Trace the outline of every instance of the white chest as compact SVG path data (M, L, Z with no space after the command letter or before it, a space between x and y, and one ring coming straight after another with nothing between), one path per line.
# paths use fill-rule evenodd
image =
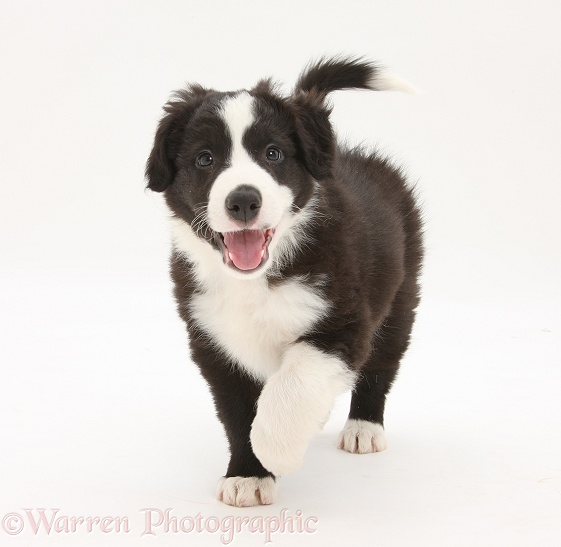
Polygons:
M261 279L247 280L225 279L206 292L195 296L190 305L191 314L200 327L208 333L216 344L231 358L253 376L264 381L279 368L284 352L288 346L312 327L317 320L325 315L329 306L317 288L311 287L301 280L292 280L272 289Z

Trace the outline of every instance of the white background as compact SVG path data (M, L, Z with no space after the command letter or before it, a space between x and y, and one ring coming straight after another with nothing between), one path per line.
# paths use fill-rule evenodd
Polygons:
M319 519L314 534L275 534L275 545L554 545L561 536L560 274L561 90L560 3L467 0L462 2L302 1L9 1L0 6L0 247L0 435L0 517L29 508L60 508L59 516L128 516L132 530L127 534L92 532L33 534L27 520L23 532L12 537L0 529L0 545L221 545L217 533L143 535L143 508L172 509L175 516L279 516L281 509ZM313 442L302 471L281 480L278 504L265 508L235 509L214 500L214 484L227 465L227 446L206 387L189 359L185 331L175 312L167 271L169 249L167 214L161 198L144 190L143 169L164 101L188 80L225 90L252 86L261 77L271 75L290 87L308 60L328 53L350 53L378 60L419 88L420 94L335 93L333 121L342 140L368 142L401 163L418 186L426 216L427 248L423 298L413 342L387 406L387 452L357 457L333 448L350 398L342 397L323 433ZM243 532L232 544L264 545L263 534Z

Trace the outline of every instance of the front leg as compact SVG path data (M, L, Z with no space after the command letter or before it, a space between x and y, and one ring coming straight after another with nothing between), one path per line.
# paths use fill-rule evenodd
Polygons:
M336 396L353 386L355 376L340 358L318 349L307 342L298 342L289 348L284 356L281 368L271 376L265 385L258 400L257 411L251 430L251 443L254 453L266 469L278 476L293 472L301 467L309 442L325 423L333 406Z
M230 447L230 460L226 474L218 483L217 497L226 504L240 507L273 504L276 498L277 487L275 478L271 472L265 469L252 450L249 438L251 425L255 417L256 404L263 385L252 379L201 338L197 338L192 345L193 356L210 388L214 401L217 414L224 427Z

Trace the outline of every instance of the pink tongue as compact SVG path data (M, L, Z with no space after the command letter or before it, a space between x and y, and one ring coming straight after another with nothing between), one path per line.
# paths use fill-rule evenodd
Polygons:
M227 248L227 252L234 265L241 270L249 270L257 268L261 262L263 254L263 248L265 241L265 236L263 230L245 230L234 232L228 232L224 234L224 241Z

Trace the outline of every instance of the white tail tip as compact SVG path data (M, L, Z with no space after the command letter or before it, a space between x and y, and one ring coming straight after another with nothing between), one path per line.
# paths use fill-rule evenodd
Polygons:
M381 70L370 80L369 85L372 89L379 91L397 91L414 94L419 93L418 89L413 86L396 74L385 70Z

